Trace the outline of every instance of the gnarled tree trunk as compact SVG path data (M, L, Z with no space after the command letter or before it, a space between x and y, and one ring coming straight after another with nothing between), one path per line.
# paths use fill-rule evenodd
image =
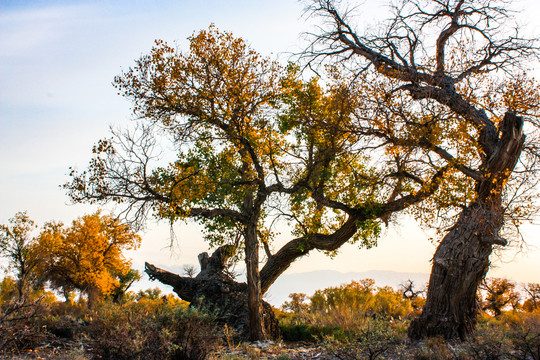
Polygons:
M200 273L194 278L181 276L156 267L145 262L145 271L152 280L156 279L164 284L172 286L180 298L191 303L191 306L204 307L216 312L219 321L234 330L237 339L250 339L250 333L248 303L248 289L246 284L237 282L224 272L226 260L231 256L233 250L231 246L221 246L210 257L206 252L199 255L199 261L201 269ZM262 300L261 313L265 336L276 340L280 335L277 320L270 305Z
M477 308L476 296L478 287L488 270L490 265L489 256L492 251L493 242L480 235L482 220L492 217L494 210L480 203L474 203L462 212L457 223L444 238L438 247L433 259L432 269L429 283L427 299L421 317L412 322L409 329L409 336L414 339L419 339L424 337L441 335L447 338L464 338L473 332L476 324Z
M506 240L500 237L499 232L503 222L502 192L506 183L520 156L525 138L522 132L523 123L522 118L507 112L498 131L500 135L493 146L485 147L493 149L486 158L482 170L483 177L476 185L476 200L463 210L456 223L440 243L434 256L426 303L420 317L412 322L409 329L409 337L414 340L429 336L443 336L447 338L465 338L474 332L478 310L476 294L479 286L489 268L489 258L494 245L506 245Z

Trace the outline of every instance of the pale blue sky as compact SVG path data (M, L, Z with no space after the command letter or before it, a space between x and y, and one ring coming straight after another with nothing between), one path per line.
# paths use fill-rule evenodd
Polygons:
M185 39L195 31L208 27L210 23L244 38L259 52L286 60L287 53L298 50L300 32L310 29L302 15L303 5L294 0L255 1L251 0L109 1L0 1L0 223L5 223L17 211L28 210L31 217L39 223L53 219L68 222L95 209L84 205L66 206L67 198L59 186L66 181L69 166L85 167L90 157L92 145L100 138L108 136L108 126L127 126L130 120L130 104L117 95L111 84L113 77L131 65L135 59L149 50L156 38L185 45ZM400 227L389 231L381 241L379 248L367 251L347 245L336 259L331 260L318 253L294 263L290 272L330 269L345 271L389 270L415 272L429 272L434 246L427 241L427 236L410 219L402 218ZM176 231L180 241L179 254L172 257L165 247L168 242L168 230L166 226L151 225L145 234L142 248L132 254L135 263L140 265L144 260L158 264L195 263L198 252L207 249L196 226L178 226ZM516 280L540 282L540 251L531 247L528 256L518 255L513 263L504 264L493 258L498 267L491 275L508 276ZM540 35L539 5L536 0L523 1L527 11L521 16ZM525 234L531 245L540 246L540 226L525 228ZM369 18L377 14L372 2L364 17ZM512 258L516 253L509 251L505 258Z

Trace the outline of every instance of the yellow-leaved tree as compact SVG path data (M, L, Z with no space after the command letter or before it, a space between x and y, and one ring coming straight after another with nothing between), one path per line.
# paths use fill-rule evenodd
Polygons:
M78 290L87 295L90 308L105 295L113 293L121 284L119 279L130 272L131 263L122 254L123 250L136 249L140 244L141 238L129 226L121 223L111 215L103 215L99 211L93 214L83 216L73 221L71 227L66 227L61 223L50 222L45 225L38 239L40 251L44 257L42 274L53 288L60 289L67 295L74 290Z

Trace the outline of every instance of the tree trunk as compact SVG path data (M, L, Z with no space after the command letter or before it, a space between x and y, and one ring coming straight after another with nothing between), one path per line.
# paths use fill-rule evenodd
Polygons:
M481 234L483 219L493 218L493 210L475 202L462 212L457 223L444 238L438 247L434 256L426 303L420 317L412 322L409 329L409 338L414 339L420 339L425 337L442 335L446 338L459 338L463 339L473 332L476 324L477 308L476 296L478 287L488 270L490 264L489 259L493 243Z
M16 280L16 285L18 300L21 301L23 300L25 296L25 291L24 293L25 287L24 280L20 278Z
M94 309L98 302L99 302L101 295L98 289L92 286L91 286L86 289L87 299L87 304L89 309Z
M170 285L180 298L191 303L191 306L210 308L217 314L218 322L225 324L232 330L238 340L245 340L250 338L250 321L248 307L248 289L246 283L238 283L224 272L226 259L233 253L231 246L221 246L210 256L206 253L199 254L199 262L201 266L201 271L195 278L185 277L160 269L150 264L145 263L145 271L151 279L156 279L165 284ZM277 320L270 305L262 300L261 308L262 316L262 326L267 337L274 339L279 338L280 334Z
M448 339L453 338L465 338L474 332L478 307L476 294L478 287L489 269L489 257L492 251L493 245L506 245L506 241L498 235L503 222L502 192L507 181L519 158L523 147L524 137L522 131L523 123L522 118L507 112L498 131L500 136L491 148L491 153L487 156L481 169L482 178L476 185L476 200L461 213L456 223L440 243L434 255L426 302L421 316L413 321L409 328L409 337L415 340L430 336L443 336Z
M262 317L261 304L262 300L261 285L259 270L259 250L256 225L256 223L246 226L245 231L245 256L248 291L248 295L247 304L249 316L250 340L263 340L265 337L262 321Z

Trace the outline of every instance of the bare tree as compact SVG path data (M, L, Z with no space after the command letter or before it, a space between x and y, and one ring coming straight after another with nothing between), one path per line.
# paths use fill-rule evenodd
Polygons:
M413 281L410 279L400 285L400 289L402 292L404 298L407 299L413 300L418 297L425 293L426 291L425 289L421 290L420 289L416 289L415 285Z
M183 270L184 274L185 275L190 278L196 277L195 276L197 271L195 265L191 264L187 264L183 266Z
M518 27L512 27L512 12L507 1L456 1L446 0L424 1L408 0L397 2L391 7L392 17L372 34L357 32L351 22L351 13L341 9L331 0L311 1L309 8L315 16L320 16L322 24L302 58L313 68L328 62L345 66L355 75L357 86L363 88L371 104L357 113L356 131L394 145L399 153L415 153L416 160L425 164L446 164L454 168L447 187L422 205L419 216L428 221L445 218L454 225L447 228L434 256L426 303L420 318L413 321L409 329L409 336L414 339L430 336L442 335L448 338L465 337L473 332L476 321L476 292L489 267L489 257L494 247L508 245L500 232L529 218L537 211L534 201L538 169L538 108L540 98L537 84L525 74L530 60L537 60L539 52L536 40L522 37Z

